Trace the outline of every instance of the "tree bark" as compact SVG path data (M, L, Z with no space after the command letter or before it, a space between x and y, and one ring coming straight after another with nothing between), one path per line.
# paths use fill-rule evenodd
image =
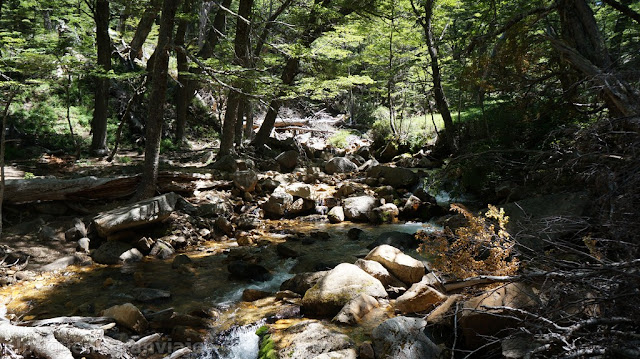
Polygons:
M133 63L133 59L140 59L142 56L142 47L148 36L151 30L155 20L158 15L160 8L162 4L160 0L151 0L149 6L145 10L141 17L132 40L129 45L130 51L129 59Z
M613 117L631 116L640 113L640 103L638 91L634 89L615 73L613 66L614 62L611 58L597 24L593 12L585 0L558 0L558 12L561 24L563 41L551 38L551 45L563 56L561 57L584 75L601 87L606 106Z
M169 54L172 44L174 23L177 10L181 0L164 0L162 10L162 15L159 32L157 45L154 55L153 72L151 90L149 101L149 114L146 125L145 162L144 160L143 180L139 187L136 195L137 199L142 199L151 197L155 194L158 171L159 156L162 131L163 119L167 85Z
M271 100L265 117L252 143L257 147L264 145L269 137L274 127L279 110L282 105L282 100L279 98L285 95L285 91L280 91L275 99ZM293 81L298 71L299 63L299 58L289 57L287 60L285 67L282 73L281 78L283 85L289 86L293 84Z
M96 24L97 63L100 74L95 78L94 107L94 111L91 129L92 133L92 138L91 149L94 154L101 156L107 154L107 133L108 111L109 89L109 79L107 74L111 69L111 43L109 35L109 19L110 13L108 0L96 0L94 19Z
M454 146L455 130L449 107L449 104L442 85L442 80L440 70L438 53L433 34L432 25L433 12L435 0L427 0L424 4L424 9L425 15L420 21L424 31L429 54L431 61L432 77L434 89L434 96L438 111L442 115L445 128L444 131L444 139L446 144L449 149L453 150ZM418 10L415 6L413 8L416 15L420 17ZM414 5L412 0L412 6Z
M234 134L234 142L236 147L241 147L243 139L244 134L243 127L244 119L249 101L246 95L242 94L239 99L236 117L235 129Z
M202 58L206 59L212 56L215 48L219 41L220 37L226 33L226 22L227 12L219 8L216 13L214 19L212 28L207 33L205 42L202 48L197 55ZM231 0L223 0L221 4L224 8L229 8L231 4Z
M222 156L230 153L233 147L234 141L238 135L241 143L242 135L242 131L235 130L239 121L240 129L242 125L242 111L239 111L239 106L244 96L236 88L246 91L247 87L246 82L239 80L234 82L234 89L230 89L229 92L226 111L224 120L219 154ZM236 25L236 35L234 41L234 63L245 68L249 67L250 63L249 39L251 11L253 6L253 0L240 0Z
M2 207L4 202L5 192L5 149L6 141L5 143L6 135L7 123L10 107L11 104L17 92L13 88L6 99L6 101L2 117L2 129L0 129L1 136L0 137L0 237L2 236L3 228L2 217Z
M184 141L186 121L188 110L190 95L189 97L190 83L189 78L187 73L189 69L188 66L188 59L186 53L178 51L176 55L177 59L178 81L178 86L176 96L176 129L174 141L176 145L182 145ZM186 40L187 27L189 23L187 19L184 18L179 21L176 32L176 45L184 47ZM186 0L183 4L183 12L188 15L191 11L191 0Z

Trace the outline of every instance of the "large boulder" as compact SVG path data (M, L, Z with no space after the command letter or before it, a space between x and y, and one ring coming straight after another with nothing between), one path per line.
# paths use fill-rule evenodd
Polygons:
M295 275L281 284L280 289L282 291L288 290L301 295L304 295L306 291L312 287L326 275L329 271L320 271L316 272L307 272L299 273Z
M355 197L346 198L343 202L343 206L344 210L345 218L352 221L364 221L368 220L370 213L376 205L376 201L374 197L368 196L359 196Z
M411 170L406 168L400 167L378 166L374 166L367 171L367 176L375 178L382 179L382 183L388 185L398 188L402 187L407 188L414 186L418 183L418 176Z
M235 158L231 155L226 155L219 158L212 164L209 166L213 169L224 172L234 172L238 170L237 164Z
M332 321L344 324L351 325L355 324L368 313L380 305L376 299L366 294L361 294L347 303L332 320Z
M268 269L260 265L246 262L242 261L234 261L228 264L228 270L232 276L236 278L245 280L264 281L270 280L272 276Z
M233 178L233 182L235 187L244 192L250 192L254 191L258 182L258 177L256 173L252 170L247 170L245 171L238 171L234 173Z
M425 267L423 263L405 254L400 250L394 247L387 245L382 245L373 249L364 259L376 261L380 263L399 279L406 284L411 284L419 282L425 274Z
M283 171L290 171L294 169L298 165L299 159L299 155L298 151L293 150L289 150L281 153L275 158L278 163Z
M137 333L142 333L147 329L148 323L144 316L136 306L130 303L125 303L125 304L113 306L103 311L102 315L113 319L120 325Z
M262 206L262 208L267 216L274 218L279 218L285 215L293 202L293 196L285 192L274 192L269 198Z
M383 205L378 207L377 207L372 210L372 214L370 217L371 221L377 223L392 223L397 222L399 211L396 205L392 203L387 203Z
M302 303L305 312L313 315L324 316L333 316L337 314L345 304L361 294L366 294L376 298L386 298L387 294L384 287L379 281L356 266L348 263L343 263L338 265L306 292L303 298Z
M344 221L345 219L345 215L343 207L339 206L336 206L330 209L328 213L328 220L332 223L339 223Z
M134 228L159 222L165 220L174 210L179 196L172 192L148 199L129 205L117 208L100 214L94 218L94 226L100 236L106 238L109 234L126 229Z
M511 283L503 287L485 292L466 301L463 304L459 321L466 344L471 348L476 348L484 345L486 336L499 336L504 335L504 329L518 326L521 321L514 317L514 312L508 312L501 309L490 309L490 307L509 307L517 309L528 309L540 305L540 299L529 286L523 283Z
M383 265L378 262L370 260L362 259L358 259L354 264L372 276L380 281L385 287L390 286L402 287L405 285L403 283L389 272Z
M328 161L325 165L325 172L329 174L340 173L345 173L354 172L358 169L357 165L350 160L344 157L335 157Z
M353 342L346 335L333 330L329 329L319 322L308 320L294 325L280 332L273 333L271 337L276 344L279 358L340 359L356 359L356 353Z
M424 330L427 323L424 319L418 318L400 317L396 317L387 320L373 330L372 335L376 356L379 359L433 359L438 358L440 354L440 350L427 336Z
M104 243L93 252L92 257L95 262L101 264L117 264L122 261L121 256L126 253L133 248L131 244L126 243L117 241L108 241Z
M438 305L447 299L446 295L428 285L428 281L423 279L422 281L413 284L406 292L396 299L395 307L403 313L409 313L424 312L432 310Z
M315 194L311 185L305 183L297 182L291 184L286 187L285 191L291 195L295 197L299 197L308 200L315 200Z

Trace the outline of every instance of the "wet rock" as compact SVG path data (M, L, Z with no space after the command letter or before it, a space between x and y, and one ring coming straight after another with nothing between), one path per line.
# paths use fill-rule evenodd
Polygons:
M281 290L277 292L276 291L275 298L278 300L288 299L297 298L301 298L301 295L290 290Z
M539 306L541 301L538 297L528 285L521 283L511 283L503 287L483 293L464 302L459 323L462 330L466 345L472 348L477 348L485 343L485 336L498 336L507 328L519 326L520 321L513 317L514 313L496 309L487 309L486 307L506 306L518 309L526 309Z
M368 196L360 196L356 197L352 197L345 199L343 204L345 216L346 219L353 221L364 221L368 220L369 214L376 205L376 201L374 197Z
M264 267L260 265L252 263L248 263L243 261L232 261L227 267L232 276L236 278L246 280L265 281L270 280L272 276L268 270Z
M409 313L424 312L432 310L438 305L447 299L446 295L428 285L428 281L424 280L417 283L415 283L403 294L397 298L395 306L400 311L405 314Z
M326 241L330 239L331 237L331 235L327 232L323 231L319 231L315 230L317 231L313 231L308 235L312 238L321 240Z
M150 302L165 299L169 299L171 296L171 292L166 290L157 289L149 288L135 288L133 291L133 295L136 300L142 302Z
M45 272L58 271L62 270L75 263L77 257L73 256L66 256L61 258L60 258L42 267L41 270Z
M122 263L130 263L137 262L143 259L144 255L137 249L136 248L132 248L127 251L121 254L119 258Z
M345 220L345 216L343 207L339 206L338 206L331 208L331 209L328 214L328 218L331 224L332 223L339 223L344 221Z
M234 172L238 169L235 158L231 155L225 155L216 160L214 163L209 166L211 168L219 171L226 172Z
M366 342L362 343L358 348L358 358L361 359L375 359L375 356L373 347L371 343L372 342Z
M111 307L103 311L102 315L113 319L120 325L137 333L142 333L148 328L148 322L137 307L129 302L124 304Z
M290 150L280 153L275 159L278 163L283 171L292 171L298 165L299 159L299 152L294 150Z
M431 201L426 201L422 200L415 195L411 195L406 201L402 207L400 213L400 217L404 219L411 220L413 219L418 220L427 220L432 217L446 214L446 211L437 204L434 199Z
M295 275L281 284L280 290L284 291L289 290L295 293L302 295L324 277L329 271L320 271L318 272L311 272L299 273Z
M151 252L151 248L152 248L155 242L153 239L147 237L143 237L134 242L134 247L139 250L142 254L147 255Z
M395 276L403 282L407 284L411 284L419 282L425 274L425 267L423 263L405 254L400 250L394 247L387 245L382 245L373 249L364 259L378 261Z
M347 237L352 240L357 240L361 239L364 232L364 231L359 228L351 228L347 233Z
M418 176L414 172L409 169L400 167L376 166L367 171L367 176L375 178L384 178L383 183L394 187L395 188L408 188L418 184Z
M239 216L236 222L238 229L244 230L248 230L255 229L259 227L261 223L260 219L255 216L256 215L248 214L244 214L240 216Z
M233 176L233 180L234 186L243 192L253 192L255 189L258 182L258 177L256 173L252 170L247 170L245 171L239 171L235 172Z
M202 217L208 218L218 216L225 216L229 215L233 212L233 208L232 204L228 201L220 198L214 198L211 203L200 204L197 208L196 215Z
M246 232L241 232L236 235L237 244L240 246L250 246L254 244L254 239L252 235L250 233Z
M234 231L233 224L226 218L222 216L221 216L216 219L215 224L216 228L217 228L227 235L229 236L233 236Z
M37 276L35 272L28 270L22 270L24 271L20 271L16 272L15 277L18 280L30 281L35 279Z
M332 320L332 321L337 322L342 324L353 325L355 324L368 313L379 306L378 300L366 294L361 294L348 302Z
M418 318L396 317L387 320L373 330L372 335L376 357L380 359L434 359L438 358L440 354L440 350L425 334L424 329L427 323L424 319Z
M267 216L274 218L280 218L286 214L290 206L293 202L293 196L287 193L281 192L274 192L269 198L262 206L262 208Z
M380 245L386 244L403 250L409 250L418 248L419 242L413 234L402 232L396 231L382 232L367 248L372 249Z
M178 325L173 328L171 332L171 336L174 341L186 343L201 343L205 341L207 334L203 333L192 328L186 327L187 326Z
M325 165L325 172L329 174L355 172L359 168L352 161L344 157L335 157L328 161Z
M398 214L399 216L399 211L396 205L392 203L387 203L383 205L378 207L377 207L372 210L371 220L375 223L392 223L397 222Z
M289 207L288 212L293 215L300 215L310 213L315 211L315 201L301 198L297 198Z
M272 294L269 292L264 291L255 289L245 289L242 294L242 301L248 302L252 302L261 299L268 297Z
M293 196L309 200L315 200L315 194L311 185L303 183L297 182L298 183L293 183L287 186L285 191Z
M287 343L285 347L278 348L278 358L308 358L325 359L334 358L355 359L356 355L354 345L346 335L337 332L329 329L320 323L308 320L294 325L279 333L272 334L275 343Z
M348 197L353 194L356 193L363 193L366 187L363 184L351 182L345 182L337 187L336 194L337 197L342 198Z
M95 262L101 264L116 264L120 262L120 256L124 253L130 250L132 247L130 244L117 241L108 241L104 243L93 252L92 257Z
M172 268L176 269L177 268L182 267L180 266L190 265L194 262L193 261L190 257L185 254L179 254L179 255L175 257L172 263Z
M167 259L171 257L175 252L174 248L169 244L163 241L159 240L158 239L153 246L149 255L153 256L160 259Z
M296 258L300 256L299 252L293 249L285 243L281 243L276 246L277 253L280 257L287 258Z
M280 186L280 182L277 181L271 178L267 178L260 181L259 184L263 191L270 193Z
M76 251L79 252L85 253L89 253L90 249L90 239L86 237L82 238L80 238L77 242Z
M337 314L344 305L357 296L361 294L367 294L376 298L386 298L387 294L383 286L379 281L356 266L348 263L341 263L333 269L317 283L305 293L302 302L303 307L306 313L321 316L333 316Z
M366 161L357 169L361 172L367 171L373 167L378 166L380 163L375 159L370 159Z
M125 206L106 212L100 214L94 218L94 226L100 236L105 238L110 234L115 232L138 227L162 221L169 217L172 212L174 211L178 195L174 193L169 193L155 197L135 203L131 205Z

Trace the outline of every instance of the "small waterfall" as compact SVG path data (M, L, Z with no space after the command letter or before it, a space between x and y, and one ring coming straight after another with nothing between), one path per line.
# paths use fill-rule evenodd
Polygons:
M214 340L212 344L207 345L207 349L200 359L257 359L259 348L259 337L255 334L256 330L264 324L264 320L250 325L236 327L226 332L221 334Z

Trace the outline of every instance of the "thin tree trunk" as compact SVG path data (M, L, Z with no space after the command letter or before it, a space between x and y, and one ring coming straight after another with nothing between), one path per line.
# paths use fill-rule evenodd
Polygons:
M120 36L124 36L126 31L126 21L128 20L131 11L129 2L125 2L124 7L121 11L119 15L117 28L116 29L120 34Z
M3 232L3 220L2 222L3 214L2 207L4 199L5 185L5 143L7 124L8 117L10 106L17 92L12 89L6 101L2 119L2 126L0 138L0 239Z
M444 138L447 146L452 150L454 149L454 141L455 131L449 107L449 104L443 88L439 64L438 52L434 40L432 26L433 9L435 0L427 0L424 4L424 18L420 22L423 28L431 61L432 76L434 89L434 97L436 102L436 106L443 118L444 126ZM412 0L413 9L417 16L421 15Z
M111 43L109 35L109 19L110 13L108 0L97 0L95 10L96 35L97 51L97 64L101 73L95 78L95 88L94 111L92 125L92 140L91 149L94 154L101 156L107 154L107 128L108 114L109 82L108 73L111 69Z
M188 75L188 59L186 53L178 51L176 55L177 59L178 81L178 86L176 96L176 123L175 144L179 146L183 144L184 140L186 121L190 97L189 92L191 87ZM188 19L184 18L179 21L176 32L176 46L185 46L187 28L189 23ZM191 0L186 0L183 4L183 12L188 15L191 11Z
M227 108L224 120L220 148L220 155L225 155L230 153L233 147L234 142L241 142L242 136L242 131L237 130L238 122L241 130L242 122L242 111L239 111L239 105L244 97L243 94L235 89L230 89L228 97ZM234 53L235 51L234 63L242 66L246 68L250 66L249 54L249 40L250 22L251 10L253 6L253 0L240 0L238 11L238 16L236 22L236 34L234 42ZM248 86L242 81L236 81L234 88L239 88L245 91ZM236 140L239 136L240 141Z
M393 96L394 78L395 78L393 70L393 38L395 18L395 3L396 2L392 1L391 16L391 22L389 38L388 65L389 76L387 84L387 97L389 109L389 123L393 136L396 137L398 136L398 132L395 125Z
M239 101L240 93L234 90L230 90L227 101L226 109L223 123L220 147L219 156L227 155L231 153L233 147L235 126Z
M143 199L153 196L156 191L160 146L162 131L163 119L167 85L169 54L172 44L172 35L176 13L180 4L180 0L164 0L162 10L162 17L159 32L153 67L152 85L149 101L149 114L146 126L145 158L143 172L143 180L138 189L136 196L137 199Z
M241 147L243 139L244 132L243 131L244 118L248 102L247 96L241 93L239 100L237 109L234 136L234 142L236 147Z
M67 82L65 90L66 94L66 115L69 127L71 140L74 145L76 152L76 160L80 159L81 151L80 147L75 137L70 117L71 98L70 93L70 89L72 82L72 76L68 67L67 70Z
M254 136L253 126L254 122L254 118L253 107L252 102L248 101L247 100L245 109L244 109L246 120L244 131L244 136L246 140L252 141Z
M275 124L276 119L280 108L282 104L280 97L284 96L286 92L281 91L270 103L264 119L252 143L257 147L264 145L270 136ZM281 76L282 83L287 86L291 86L298 71L299 59L291 57L287 59L285 67Z
M129 45L130 51L129 59L133 63L133 59L140 59L142 56L142 47L148 36L157 17L162 4L160 0L151 0L150 6L146 9L141 17L132 40Z

